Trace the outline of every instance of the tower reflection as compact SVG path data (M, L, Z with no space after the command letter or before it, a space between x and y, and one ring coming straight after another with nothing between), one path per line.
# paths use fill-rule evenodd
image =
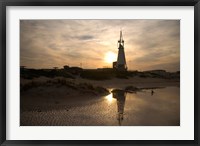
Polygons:
M113 99L114 97L117 101L117 111L118 109L117 119L119 123L119 125L121 125L123 120L124 110L125 103L126 97L126 92L123 90L116 89L112 91L113 95Z

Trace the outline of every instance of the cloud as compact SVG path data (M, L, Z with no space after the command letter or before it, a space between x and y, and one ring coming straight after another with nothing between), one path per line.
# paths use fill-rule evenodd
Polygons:
M109 65L111 68L112 64L105 63L104 57L107 52L111 51L117 54L118 51L117 46L117 42L119 38L119 32L121 28L123 31L123 37L125 41L125 50L126 58L129 69L134 70L145 70L148 68L164 68L175 71L179 69L180 63L180 20L20 20L20 64L28 67L39 68L47 68L57 66L61 67L66 64L73 66L79 66L82 61L85 68L95 68Z
M89 35L82 35L84 36L79 36L78 39L81 40L90 40L94 38L93 36Z

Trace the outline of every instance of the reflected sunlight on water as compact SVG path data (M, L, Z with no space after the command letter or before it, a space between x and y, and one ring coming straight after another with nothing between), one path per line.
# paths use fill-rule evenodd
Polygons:
M107 103L112 103L114 100L112 93L108 94L110 95L105 96L105 99L109 102Z
M153 89L154 93L152 95L152 90L145 90L135 93L127 93L121 90L111 92L112 89L109 90L110 94L99 99L95 102L88 104L73 107L59 110L39 112L32 112L27 111L22 113L22 123L26 123L26 125L52 125L75 126L119 126L117 125L126 126L180 126L180 87L167 87L165 88L161 88Z

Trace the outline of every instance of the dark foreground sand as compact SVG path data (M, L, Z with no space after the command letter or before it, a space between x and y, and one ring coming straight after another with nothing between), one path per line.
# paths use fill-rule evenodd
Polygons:
M32 82L40 84L37 86L21 92L20 103L20 126L48 126L52 125L56 126L63 125L77 125L82 126L86 125L90 126L95 125L119 125L116 119L117 111L117 105L114 99L110 104L107 100L109 94L105 91L96 87L100 86L109 89L123 89L128 86L133 86L141 88L168 87L177 88L176 90L179 90L180 83L179 80L174 80L154 78L143 78L135 77L128 79L116 79L101 81L88 80L80 78L76 79L70 79L60 78L50 79L45 77L41 77L30 80L21 79L21 84L24 85L29 84ZM154 91L158 93L154 98L145 97L150 95L150 90L144 91L148 93L143 95L143 92L135 94L129 94L127 97L126 105L132 106L137 105L130 111L126 108L127 114L132 115L127 118L125 123L129 121L126 125L168 125L175 126L180 124L180 102L180 98L178 93L173 99L172 102L166 100L168 96L166 96L164 101L160 99L162 94L160 89ZM84 87L80 86L75 88L60 84L51 85L46 85L47 81L52 80L58 80L56 79L64 80L85 86L89 87ZM168 120L159 119L160 115L170 116L172 117ZM168 111L168 109L160 110L166 106L173 106L172 111ZM94 85L91 87L84 83L87 83ZM154 115L154 117L148 117L148 115ZM157 107L154 107L152 105L156 106L157 103ZM155 102L156 101L161 101L159 102ZM45 82L45 86L43 85ZM146 113L151 112L148 114ZM131 114L136 113L133 115Z

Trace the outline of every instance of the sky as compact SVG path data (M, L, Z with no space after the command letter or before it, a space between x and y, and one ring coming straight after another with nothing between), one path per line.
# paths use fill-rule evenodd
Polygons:
M20 65L29 68L51 68L56 67L63 68L64 65L95 69L95 68L112 67L112 62L117 60L118 49L117 45L120 35L120 30L122 30L124 42L125 42L124 48L128 70L135 70L142 71L160 69L172 72L180 70L180 20L146 20L128 19L114 20L110 19L104 20L79 20L67 19L65 20L20 20Z

